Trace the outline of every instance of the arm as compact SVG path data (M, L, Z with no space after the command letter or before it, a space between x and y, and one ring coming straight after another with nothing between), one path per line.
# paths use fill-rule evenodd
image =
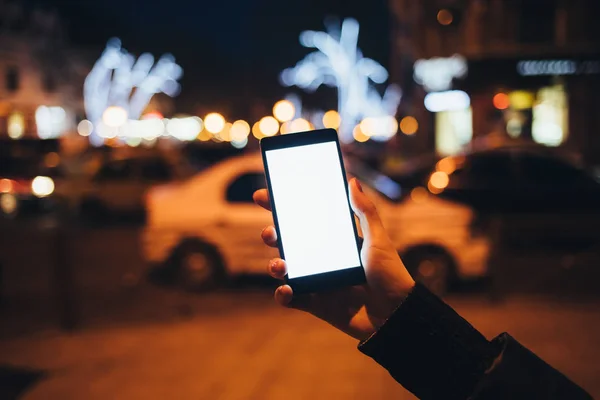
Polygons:
M372 358L388 370L397 381L421 399L591 399L590 395L521 345L508 334L502 334L490 342L449 306L418 283L406 299L376 333L359 345L359 350Z
M422 399L565 399L574 400L591 398L588 394L515 341L508 335L504 334L490 342L450 307L422 286L415 283L405 267L384 228L374 205L362 190L359 181L353 180L349 184L351 204L359 220L364 237L361 255L367 278L367 285L345 288L335 291L296 296L288 285L283 284L275 291L275 300L283 306L299 309L313 314L360 341L359 349L385 367L396 380ZM284 279L288 269L284 260L274 259L268 266L268 273L276 279ZM278 239L274 227L268 226L261 234L263 241L271 247L277 247ZM255 193L255 201L265 209L269 209L268 193L264 190Z

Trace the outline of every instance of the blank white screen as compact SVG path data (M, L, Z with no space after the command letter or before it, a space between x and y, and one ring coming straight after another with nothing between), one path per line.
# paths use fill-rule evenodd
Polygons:
M352 223L351 214L344 184L344 178L335 141L316 144L266 151L266 155L273 198L276 210L283 249L288 269L288 278L294 278L360 266L360 260Z

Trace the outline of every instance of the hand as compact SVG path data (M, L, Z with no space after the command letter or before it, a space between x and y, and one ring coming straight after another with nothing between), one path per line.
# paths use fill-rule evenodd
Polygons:
M349 185L351 206L358 217L364 240L360 255L365 269L367 281L365 285L344 288L334 291L295 296L290 285L282 285L275 291L275 300L281 305L306 311L322 319L351 336L359 340L365 340L383 324L413 288L415 283L399 257L382 224L374 204L364 193L359 182L354 178ZM269 275L282 280L287 273L285 261L281 259L273 259L268 266ZM277 235L274 226L268 226L261 232L262 239L268 246L277 247ZM270 205L267 189L262 189L254 193L254 201L263 208L270 210Z

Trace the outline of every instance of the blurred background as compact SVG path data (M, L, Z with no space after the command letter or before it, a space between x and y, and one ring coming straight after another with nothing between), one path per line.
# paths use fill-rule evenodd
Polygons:
M349 175L358 177L379 208L384 224L411 274L447 300L489 338L505 330L594 395L600 397L599 370L600 185L600 53L600 3L594 0L384 0L256 1L0 0L0 398L209 398L213 399L330 398L413 398L382 369L358 353L352 340L305 314L276 307L270 298L277 283L264 276L265 265L277 254L263 246L258 235L272 217L252 204L252 191L265 186L258 145L262 137L326 128L338 130Z

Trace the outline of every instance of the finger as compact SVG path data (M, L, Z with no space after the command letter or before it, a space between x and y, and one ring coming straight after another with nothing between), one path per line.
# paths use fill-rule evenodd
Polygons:
M350 201L353 209L359 219L362 232L365 240L369 240L373 243L386 244L389 240L374 203L369 199L363 191L360 182L355 178L350 181L349 190L350 188Z
M275 294L274 296L277 303L281 305L286 307L290 307L290 303L292 302L293 297L293 293L292 288L288 285L282 285L276 289Z
M272 247L278 247L277 238L277 233L274 227L275 226L267 226L267 227L263 229L261 233L261 237L264 243L269 246Z
M272 260L271 260L268 265L267 270L270 276L277 279L284 279L284 278L287 273L287 267L285 261L281 259L277 258Z
M313 303L314 303L314 294L307 294L299 295L295 296L292 288L288 285L282 285L277 288L275 292L275 299L277 303L283 306L296 309L307 312L312 313L315 315Z
M267 210L271 211L271 207L270 203L269 196L267 189L260 189L256 191L255 191L253 195L253 199L256 204Z

